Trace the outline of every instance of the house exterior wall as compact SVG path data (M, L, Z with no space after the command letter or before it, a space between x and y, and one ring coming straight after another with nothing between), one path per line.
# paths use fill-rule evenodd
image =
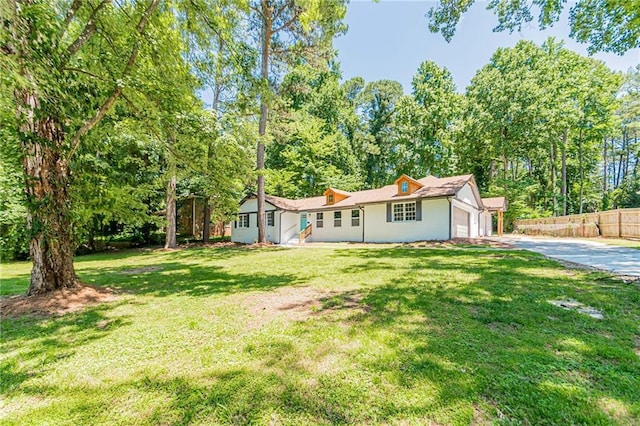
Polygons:
M317 216L316 212L312 212L308 213L308 222L312 224L312 235L306 240L312 242L362 242L363 220L363 212L359 209L348 209L346 210L326 210L322 212L324 216L322 229L317 227ZM360 210L360 222L358 226L352 226L352 210ZM334 211L340 211L342 215L340 228L334 226Z
M455 234L452 221L453 207L469 212L469 236L473 238L483 235L490 235L491 217L485 218L486 214L479 211L471 188L467 185L460 191L459 196L464 202L457 199L438 198L418 200L421 204L422 221L387 222L387 203L367 204L360 211L360 222L358 226L352 226L351 208L342 210L324 210L323 228L317 228L317 212L307 212L308 222L312 224L312 233L307 242L362 242L364 230L364 242L408 242L424 240L446 240ZM300 212L281 211L269 203L265 203L266 211L274 211L274 226L267 226L267 240L277 244L284 244L298 237L300 229ZM240 207L240 213L249 213L249 228L241 228L231 225L231 241L250 244L257 241L257 199L247 199ZM342 223L339 228L334 225L334 211L342 211Z
M281 217L280 224L282 232L281 239L277 242L282 244L286 243L293 238L297 238L299 234L300 219L300 215L295 212L287 212L281 212Z
M232 223L231 232L231 241L240 243L251 244L258 240L257 217L257 199L249 199L241 204L239 213L242 214L246 213L249 217L249 226L248 228L236 226L236 222ZM280 224L279 217L280 211L276 209L276 207L269 203L265 202L265 211L274 211L274 226L266 226L266 236L268 241L275 243L280 243Z
M477 238L479 235L479 223L480 211L469 204L458 201L458 199L452 199L451 202L452 216L453 214L453 208L455 207L465 211L470 214L469 221L469 238ZM456 235L456 231L453 227L453 222L451 225L451 235L454 236Z
M449 240L449 211L450 207L449 202L446 198L438 199L422 200L422 221L396 222L386 222L386 203L366 205L364 217L365 235L366 242L409 242L423 240Z
M492 216L490 212L486 211L481 213L480 214L480 236L491 236L492 234Z
M468 182L460 189L458 193L456 198L466 203L478 208L478 204L475 196L471 187Z

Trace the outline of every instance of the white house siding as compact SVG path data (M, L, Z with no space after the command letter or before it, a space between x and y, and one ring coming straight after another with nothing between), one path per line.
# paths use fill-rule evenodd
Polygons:
M257 220L257 199L248 199L240 207L239 213L249 213L249 228L244 228L236 227L236 223L232 223L231 232L231 241L234 242L250 244L256 242L258 239ZM280 212L274 210L277 208L269 203L265 203L265 211L274 211L274 226L266 226L266 236L268 241L275 243L279 243L280 225L279 217Z
M480 213L480 230L479 232L480 236L491 236L492 234L492 218L491 213L487 211L488 212L484 212Z
M366 205L364 214L365 238L367 242L408 242L424 240L449 240L449 201L444 198L440 199L422 200L422 220L405 222L386 222L386 203Z
M461 202L456 199L451 199L451 212L452 218L454 213L454 207L469 213L469 238L477 238L479 231L479 221L480 211L466 203ZM453 223L451 225L451 236L456 238L457 234Z
M295 212L283 212L281 218L281 223L282 235L279 243L286 243L293 238L299 236L300 219L300 215Z
M456 197L460 200L477 208L478 206L477 200L471 187L469 183L467 183L460 189Z
M342 212L341 227L334 227L334 211L323 210L324 219L322 228L318 228L317 223L317 217L316 212L308 212L308 222L312 224L312 235L306 241L313 242L362 242L363 220L363 213L360 209L360 220L359 226L352 226L351 213L354 209L338 210Z

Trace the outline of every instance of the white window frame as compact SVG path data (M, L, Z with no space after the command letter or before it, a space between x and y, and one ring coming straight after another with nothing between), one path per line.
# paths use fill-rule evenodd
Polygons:
M334 227L341 227L342 213L342 211L335 211L334 214Z
M249 228L249 224L250 222L249 217L249 213L242 213L238 215L238 228Z
M275 220L275 215L273 211L268 211L270 212L266 212L266 225L272 227L274 226Z
M358 209L354 209L352 210L351 211L351 226L356 227L360 226L360 210Z
M403 193L407 193L409 190L409 182L405 181L401 182L401 192Z
M416 201L410 201L412 202L394 203L392 206L392 216L393 222L407 222L416 221Z
M323 228L323 212L317 212L316 215L316 228Z

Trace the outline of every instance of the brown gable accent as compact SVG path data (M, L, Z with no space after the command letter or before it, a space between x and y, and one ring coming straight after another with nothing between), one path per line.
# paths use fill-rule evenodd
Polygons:
M419 189L423 187L423 184L416 180L404 174L398 178L393 182L398 186L397 194L398 196L408 195L413 193ZM403 191L403 186L406 186L406 191Z
M341 201L351 196L351 194L345 191L340 190L333 188L328 188L323 194L326 198L326 205L332 205Z

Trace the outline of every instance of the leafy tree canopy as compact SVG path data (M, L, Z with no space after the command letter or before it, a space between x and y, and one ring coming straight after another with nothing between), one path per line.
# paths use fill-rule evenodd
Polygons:
M640 47L640 0L577 0L569 9L570 36L581 43L589 43L589 52L606 51L621 54L631 49ZM537 20L540 30L551 26L559 20L565 6L566 1L550 0L489 0L487 9L493 11L498 19L498 24L493 31L519 31L523 25L533 22L537 13ZM437 6L428 11L429 29L433 32L440 32L448 42L452 39L463 14L474 4L476 0L440 0Z

